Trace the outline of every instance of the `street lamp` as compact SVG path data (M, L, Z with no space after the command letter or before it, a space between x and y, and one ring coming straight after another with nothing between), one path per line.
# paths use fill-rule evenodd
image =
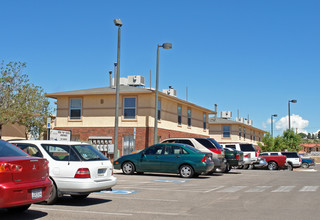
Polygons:
M273 114L272 116L271 114L271 135L273 139L273 117L277 117L278 115L277 114Z
M288 103L288 118L289 116L288 120L289 122L288 121L289 125L289 130L291 130L291 126L290 115L290 103L297 103L297 100L293 99L294 100L289 100Z
M120 19L114 19L114 23L117 27L118 25L118 36L117 55L117 70L115 73L115 77L116 83L115 88L116 86L116 93L115 120L115 129L114 134L115 132L114 149L114 159L115 161L118 157L118 130L119 122L118 124L119 112L119 90L120 84L119 86L120 78L120 39L121 33L120 29L122 25L122 23Z
M156 84L155 101L155 110L154 127L154 144L157 144L158 140L157 136L158 118L158 96L159 78L159 48L161 47L165 49L171 49L172 47L172 43L163 43L165 44L159 45L157 47L157 55L156 72Z

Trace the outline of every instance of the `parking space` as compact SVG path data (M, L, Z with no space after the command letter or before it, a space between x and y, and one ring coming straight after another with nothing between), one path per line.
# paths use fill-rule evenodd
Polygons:
M227 219L231 218L238 219L247 219L264 218L268 212L268 218L280 219L280 216L291 217L295 219L308 215L308 219L315 219L320 213L317 208L320 204L319 198L320 188L318 166L314 172L306 172L302 170L288 171L246 170L233 170L227 174L216 174L195 178L185 179L173 174L168 175L162 174L125 175L118 172L114 175L118 178L118 184L114 187L112 192L108 191L93 193L85 200L77 201L67 196L59 200L57 204L49 206L43 205L34 205L23 215L29 218L23 218L19 215L2 214L7 219L32 219L148 219L212 219L216 218Z

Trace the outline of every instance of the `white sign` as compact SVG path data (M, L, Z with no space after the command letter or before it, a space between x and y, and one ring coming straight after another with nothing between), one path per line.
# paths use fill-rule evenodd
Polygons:
M57 130L51 129L50 132L50 140L61 141L70 141L71 139L71 131Z

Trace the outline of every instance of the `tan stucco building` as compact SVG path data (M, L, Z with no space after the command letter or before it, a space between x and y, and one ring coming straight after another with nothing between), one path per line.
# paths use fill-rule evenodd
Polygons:
M54 124L54 129L71 130L71 140L88 141L101 138L96 142L100 144L103 140L109 143L114 143L115 107L116 89L111 86L107 87L79 90L47 94L47 97L56 99L57 107L57 111L56 120ZM134 150L140 150L154 143L155 92L153 89L138 87L121 85L120 90L119 113L119 124L118 153L120 156L128 153ZM208 125L209 115L215 115L216 112L180 99L159 91L158 131L157 134L160 141L166 138L173 137L209 137L209 127Z
M17 124L9 124L11 123L2 126L2 128L1 139L6 140L21 139L25 139L26 137L26 131L25 127Z
M233 142L238 143L251 143L258 147L258 142L261 142L264 135L266 131L256 128L245 121L244 122L236 121L230 119L213 117L209 119L209 135L220 143L229 143Z

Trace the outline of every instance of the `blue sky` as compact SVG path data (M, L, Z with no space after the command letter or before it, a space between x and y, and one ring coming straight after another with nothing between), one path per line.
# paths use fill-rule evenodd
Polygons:
M152 73L152 87L155 87L156 55L157 45L170 41L174 47L170 50L160 50L160 90L173 86L177 91L178 98L186 99L186 89L188 86L188 101L213 110L214 104L218 104L218 111L232 111L234 120L239 110L240 117L251 118L254 126L270 132L270 118L272 114L279 114L275 121L274 135L280 135L287 124L285 118L288 114L288 99L298 99L297 104L291 104L292 126L300 131L315 132L320 129L318 91L320 79L320 30L319 26L320 16L320 1L316 0L301 1L293 0L250 0L166 1L147 1L67 0L36 0L0 0L0 28L0 59L6 61L21 61L27 63L27 73L32 82L42 87L47 93L101 87L109 85L108 71L112 70L117 54L117 28L113 23L113 18L120 18L124 24L121 30L121 77L132 75L143 75L146 79L146 86L150 85L150 69Z

